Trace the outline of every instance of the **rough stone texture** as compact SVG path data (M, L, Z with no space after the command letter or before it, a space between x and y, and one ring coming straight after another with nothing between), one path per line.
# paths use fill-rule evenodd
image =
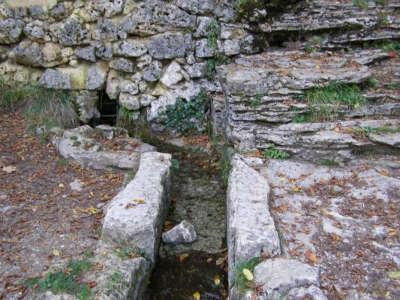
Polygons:
M79 114L79 118L82 122L87 123L91 120L95 119L100 117L100 113L97 108L98 97L97 93L88 91L80 91L76 97L76 102L79 108L78 107Z
M114 150L107 148L106 141L110 135L108 129L101 126L94 129L86 125L77 128L65 131L62 137L55 137L54 142L60 154L65 158L75 160L83 166L98 169L103 169L109 167L114 167L124 169L137 169L139 163L140 153L147 151L152 151L153 147L142 143L136 139L128 138L126 131L116 128L113 137L116 143L120 143L122 148Z
M112 201L107 208L103 224L103 239L115 243L124 244L131 247L136 247L142 250L150 261L154 262L156 258L164 215L168 206L166 196L169 177L169 170L171 163L171 155L154 152L148 152L141 155L139 168L134 178Z
M329 298L334 298L338 295L329 288L334 285L344 298L357 299L355 295L369 299L379 299L381 289L395 298L398 294L397 282L387 277L387 270L397 270L400 264L400 253L398 248L397 235L390 237L390 232L399 225L397 207L400 200L397 190L400 188L398 155L379 155L370 153L366 156L356 157L347 163L339 165L330 156L326 156L324 161L315 160L315 164L294 160L268 160L257 167L270 183L273 196L270 203L270 210L281 238L282 251L285 257L313 265L320 270L320 288ZM331 162L333 166L321 166L325 161ZM275 272L287 269L276 267ZM381 269L382 264L388 266L388 269ZM291 293L301 293L297 289ZM363 273L356 273L361 269Z
M261 286L262 290L260 299L271 299L270 294L277 293L283 295L293 288L312 285L319 285L319 273L317 268L292 259L279 258L269 259L257 265L254 270L254 281Z
M356 121L339 120L331 123L310 123L298 124L294 122L296 116L310 111L309 104L300 97L307 89L323 86L331 82L352 83L361 83L376 72L376 67L369 65L387 58L387 53L377 50L359 50L339 56L331 52L307 53L299 51L272 51L257 55L239 58L232 64L220 67L219 74L226 100L226 127L225 131L231 141L238 147L244 149L265 149L271 142L279 149L287 151L293 155L298 155L306 159L310 159L331 153L344 159L350 158L352 148L361 148L373 144L371 139L357 138L352 131L355 127L363 127L375 123L374 127L379 127L389 123L397 124L395 117L399 114L397 103L389 98L398 96L385 96L389 103L376 103L375 96L368 96L366 104L358 108L350 109L345 105L339 105L338 111L347 119L361 117L372 119ZM382 115L388 120L380 120ZM354 127L343 130L342 127Z
M232 158L232 169L230 174L227 195L227 231L229 278L229 286L233 288L233 283L235 268L238 264L256 257L266 256L273 257L281 253L279 237L274 224L274 221L270 215L268 202L270 193L270 187L268 181L255 170L247 165L237 154Z
M168 231L163 233L162 235L162 239L164 243L178 244L183 243L190 243L194 242L197 238L197 235L194 226L190 223L184 220L179 224L174 227Z
M170 59L175 58L184 57L188 50L192 47L191 44L192 42L190 34L174 33L167 33L163 34L157 35L151 38L147 46L149 52L151 56L157 59Z
M382 144L388 145L390 146L399 148L400 146L400 133L398 132L396 133L392 133L382 134L384 133L378 134L369 134L368 137L371 141Z
M138 299L142 299L145 290L147 285L147 281L151 271L152 263L139 255L137 257L129 258L121 258L116 254L117 246L106 243L108 242L101 241L98 246L93 262L102 266L102 269L87 276L86 280L96 282L96 286L94 289L95 299L109 300ZM119 280L112 281L113 275L115 278L115 274L119 274ZM109 283L113 281L113 285Z
M11 44L19 41L20 37L22 33L24 24L21 20L9 19L5 19L0 21L0 43L3 44Z

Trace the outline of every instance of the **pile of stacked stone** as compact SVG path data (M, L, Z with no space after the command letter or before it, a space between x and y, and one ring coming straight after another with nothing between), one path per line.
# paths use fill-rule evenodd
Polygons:
M221 1L209 0L205 1L179 0L166 2L157 0L145 1L122 0L61 1L52 0L12 1L7 0L0 3L0 33L1 55L0 74L6 82L38 83L46 88L72 90L80 112L81 120L85 123L98 116L96 105L99 90L105 90L109 98L131 112L135 119L143 112L150 121L155 119L161 109L181 98L189 100L204 89L210 92L220 90L219 84L210 78L206 80L207 61L216 55L233 56L243 53L251 54L257 51L253 36L244 30L244 25L237 23L232 1Z

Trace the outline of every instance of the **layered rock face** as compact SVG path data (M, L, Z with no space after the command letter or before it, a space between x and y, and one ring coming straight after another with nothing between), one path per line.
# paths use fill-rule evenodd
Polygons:
M337 158L344 159L349 158L353 150L369 146L386 145L396 147L392 140L398 138L399 97L398 88L392 88L399 85L400 78L398 70L399 62L395 49L387 45L399 38L399 4L395 2L388 2L383 5L365 2L354 4L335 1L312 1L305 3L301 3L275 18L270 18L259 10L248 25L251 30L258 30L258 40L262 35L266 41L281 48L272 48L260 54L239 57L231 64L218 67L218 74L225 97L226 120L225 127L228 139L241 149L265 149L271 145L290 154L307 159L321 158L333 153ZM368 134L360 136L357 132L364 129L381 132L379 140ZM344 92L347 88L352 89L351 95ZM393 134L382 137L384 132Z
M213 80L206 80L207 61L213 59L216 54L229 56L255 52L254 37L245 30L243 25L236 23L232 1L218 1L212 0L202 1L180 0L166 2L157 0L145 1L48 1L20 1L16 4L12 1L2 1L0 17L0 34L1 54L0 75L8 82L38 83L46 88L72 90L79 106L82 121L85 123L98 116L96 112L96 102L92 101L99 90L105 90L109 98L115 101L138 117L140 112L145 113L150 121L156 119L160 109L175 102L177 98L191 99L204 89L210 92L220 90L219 84ZM215 70L208 70L209 78Z

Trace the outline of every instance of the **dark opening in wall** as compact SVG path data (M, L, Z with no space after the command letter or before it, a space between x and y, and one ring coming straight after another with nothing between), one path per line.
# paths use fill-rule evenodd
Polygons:
M98 109L100 113L100 118L94 121L97 124L105 124L113 126L117 125L116 124L117 117L118 111L118 102L115 100L110 99L104 89L99 92L98 107Z

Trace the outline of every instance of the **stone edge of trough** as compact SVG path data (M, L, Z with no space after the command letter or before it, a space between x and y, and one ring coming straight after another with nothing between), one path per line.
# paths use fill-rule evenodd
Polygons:
M270 212L269 204L271 189L268 180L257 171L255 167L264 164L260 158L250 158L235 154L231 160L231 171L229 177L227 193L227 229L229 300L246 300L255 299L253 289L240 290L235 282L238 272L244 272L240 268L253 259L259 259L252 275L252 283L257 289L257 299L261 300L274 299L280 299L283 295L298 296L311 294L314 299L327 299L323 292L319 289L319 269L296 260L284 257L279 235L273 218Z
M95 255L92 260L93 264L101 264L102 268L85 276L85 281L95 282L94 294L96 299L119 299L142 299L153 267L155 263L157 250L161 239L162 226L168 207L168 192L170 180L171 155L158 152L146 152L141 154L138 171L132 181L117 194L107 206L103 222L102 235L97 247ZM49 300L73 300L78 299L73 296L65 294L55 294L48 292L35 295L34 299ZM130 249L129 247L139 250L137 257L123 259L117 254L116 249ZM150 248L143 248L136 246L139 240L143 246ZM130 202L133 205L127 206ZM145 193L147 189L151 190Z

